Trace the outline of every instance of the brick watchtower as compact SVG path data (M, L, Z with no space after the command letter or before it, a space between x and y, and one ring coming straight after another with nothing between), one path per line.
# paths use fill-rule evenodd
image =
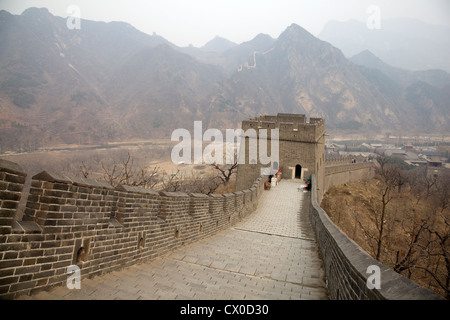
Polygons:
M237 172L236 185L236 190L242 190L250 187L257 177L261 175L261 168L269 166L261 164L259 160L249 159L250 149L252 145L251 141L252 137L247 136L248 130L253 129L256 134L256 140L259 140L261 130L266 129L268 138L267 139L267 149L270 154L271 147L271 136L270 131L273 129L279 129L279 163L272 163L270 167L276 172L280 166L283 172L281 176L285 179L297 179L303 181L315 174L317 178L317 183L318 199L322 198L322 193L324 177L325 153L324 143L325 127L325 123L323 119L319 118L310 118L308 123L305 115L297 114L282 114L280 113L276 116L263 116L241 122L244 135L241 139L241 155L245 149L245 159L240 158ZM259 143L252 144L258 147L259 152Z

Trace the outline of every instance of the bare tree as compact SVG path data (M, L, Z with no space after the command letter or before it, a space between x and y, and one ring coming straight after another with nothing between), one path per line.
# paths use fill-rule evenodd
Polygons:
M436 190L432 195L432 199L437 208L442 215L445 210L450 209L450 172L446 170L441 172L436 176L434 177L435 181L434 185Z
M417 221L412 217L410 215L410 219L404 219L402 227L404 232L409 238L405 251L402 258L400 259L401 252L398 250L396 251L395 262L393 268L396 272L400 273L408 269L408 278L411 278L411 266L417 264L419 257L417 253L418 249L420 249L419 243L421 235L426 229L427 225L427 221L423 219L421 221Z
M205 177L195 177L191 179L188 182L190 183L183 185L185 186L181 189L185 192L188 193L200 193L209 195L210 194L214 193L218 187L222 184L222 182L220 178L216 176L209 176Z
M181 191L182 186L185 184L185 179L182 172L178 169L176 173L168 174L162 176L161 181L161 186L162 190L170 192L174 192Z
M378 200L379 204L372 205L372 211L377 232L377 241L375 258L379 261L380 257L384 238L385 225L387 220L388 208L389 203L393 200L392 191L397 185L399 169L396 165L389 163L387 158L383 157L379 157L377 160L379 165L376 170L377 177L381 184L380 189L380 197Z
M401 193L402 189L402 187L406 185L408 182L408 176L405 170L401 170L398 166L394 171L394 175L393 179L395 183L395 184L398 188L398 193Z
M164 172L160 172L160 168L156 166L154 168L148 167L143 167L136 164L135 160L131 154L127 152L126 156L116 157L120 159L110 159L98 160L97 164L100 169L101 173L94 174L94 172L91 165L87 165L85 161L82 161L79 169L82 176L86 178L94 176L99 176L114 187L120 184L167 191L172 192L198 193L211 194L225 181L229 180L237 165L222 167L217 167L223 171L223 176L213 174L205 177L197 176L188 177L185 172L179 169L174 173L168 174Z
M447 218L443 217L444 219L445 228L440 230L437 226L431 226L427 227L427 231L429 232L431 237L430 242L431 245L425 247L425 252L428 253L429 258L435 258L434 261L427 266L419 265L413 265L412 268L421 269L428 273L444 291L447 299L450 299L450 224ZM441 259L444 260L443 266L445 267L440 270L437 263L435 263ZM430 267L434 264L436 267L434 270Z
M372 249L375 259L380 260L382 252L389 252L391 243L388 236L394 228L394 214L389 211L389 205L394 198L394 192L396 188L400 191L402 186L407 183L406 177L402 172L399 165L390 161L388 157L380 157L377 159L376 174L375 179L378 181L377 186L377 195L368 197L368 199L361 200L368 211L370 216L371 225L364 225L355 215L355 226L357 223L367 241L367 245Z
M103 179L108 182L114 187L120 184L142 187L143 188L153 188L159 181L157 178L159 169L156 165L153 169L147 167L141 168L136 168L133 157L128 153L126 159L123 159L118 162L114 161L110 166L106 165L102 160L101 165L103 172ZM88 174L87 172L83 172L84 175Z
M88 178L90 173L93 170L90 167L88 168L85 162L86 161L82 161L81 165L80 166L80 171L84 178Z
M162 190L170 192L182 192L190 194L191 193L197 193L210 194L214 193L218 186L222 184L222 180L217 176L211 175L212 176L200 177L196 176L188 177L179 170L174 174L164 175L161 181L161 186Z
M411 193L415 195L418 204L422 199L427 200L433 194L435 185L437 181L437 177L433 174L430 174L428 167L422 167L424 168L419 168L412 171L408 178L409 180L410 189Z
M236 171L238 166L238 162L235 158L235 162L232 164L227 165L223 166L219 166L217 163L211 164L218 172L218 176L222 181L224 184L228 184L232 176Z
M429 189L424 188L423 197L419 197L416 201L423 200L426 211L420 211L420 214L415 212L414 208L419 203L417 202L412 206L412 211L403 219L403 234L407 235L409 239L400 258L400 251L396 251L396 260L393 266L394 270L400 273L406 271L409 278L413 276L418 280L425 282L428 280L428 286L433 288L433 282L443 291L448 300L450 296L450 219L448 214L449 202L449 195L448 186L450 183L450 175L444 171L440 175L424 181L430 181ZM423 275L417 272L423 270Z

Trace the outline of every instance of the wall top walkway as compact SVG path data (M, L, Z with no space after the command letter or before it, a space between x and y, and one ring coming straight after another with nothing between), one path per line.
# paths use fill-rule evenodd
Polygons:
M272 299L329 299L318 247L309 220L310 195L298 190L299 183L283 180L279 185L264 193L255 212L234 226L217 234L176 250L150 262L134 265L122 270L82 281L80 290L71 290L61 287L35 295L21 297L21 299L191 299L199 300L204 299Z
M73 177L45 171L33 176L29 193L25 195L23 191L27 174L16 164L2 159L0 163L0 299L9 299L66 284L68 268L75 265L81 268L83 279L91 278L145 261L150 260L231 227L254 211L263 192L263 178L257 178L249 189L220 196L202 196L195 194L160 192L127 186L114 187L104 182ZM23 214L18 218L18 206L23 196L28 196Z

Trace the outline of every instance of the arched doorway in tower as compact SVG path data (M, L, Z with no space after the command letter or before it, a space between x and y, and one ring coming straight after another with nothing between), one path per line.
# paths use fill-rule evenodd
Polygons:
M298 164L297 166L296 164L295 171L295 179L301 179L302 177L302 166Z

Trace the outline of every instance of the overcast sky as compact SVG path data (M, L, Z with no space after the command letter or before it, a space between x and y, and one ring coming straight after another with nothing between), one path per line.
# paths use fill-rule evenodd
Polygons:
M78 0L0 0L0 8L8 11L13 14L20 14L28 7L46 7L55 16L68 17L68 6L75 5L79 8L82 19L101 21L126 21L139 30L149 34L155 33L180 46L194 45L199 48L217 35L238 43L251 40L259 33L264 33L276 38L292 23L298 24L316 36L319 34L326 22L331 20L346 21L351 19L366 22L370 15L366 10L373 5L379 8L381 19L404 17L415 18L433 24L450 26L450 0L444 0L219 0Z

